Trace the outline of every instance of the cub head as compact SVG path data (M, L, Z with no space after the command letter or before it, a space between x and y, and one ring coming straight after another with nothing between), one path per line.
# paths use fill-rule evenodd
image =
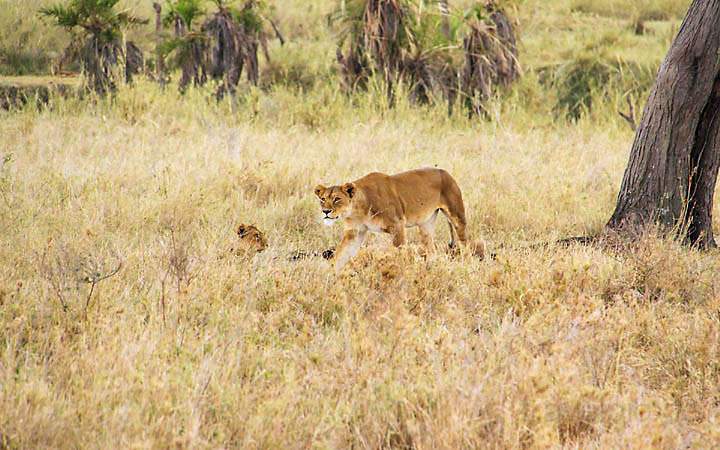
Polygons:
M240 241L240 245L237 251L243 251L241 250L256 252L258 253L263 251L268 247L267 240L262 232L258 228L253 225L240 224L237 229L237 234Z
M346 183L340 186L336 186L326 187L322 185L316 186L314 192L320 201L320 205L323 221L326 225L330 226L337 220L348 216L351 211L352 200L356 192L356 186L352 183Z

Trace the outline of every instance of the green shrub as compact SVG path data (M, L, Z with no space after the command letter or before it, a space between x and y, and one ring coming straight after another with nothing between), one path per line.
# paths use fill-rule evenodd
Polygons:
M37 1L29 1L25 4L18 2L5 4L0 0L0 54L0 75L36 75L49 73L53 60L65 46L66 40L56 30L49 30L47 26L34 16L28 16L28 11L35 11L35 9L28 9L34 4L42 4Z
M274 86L285 86L307 91L317 86L319 82L330 79L333 68L331 59L326 56L333 50L327 46L310 43L301 46L293 42L288 42L284 46L275 48L270 52L271 59L262 65L260 77L260 87L266 91Z
M49 72L51 64L51 58L48 53L40 49L27 48L12 46L0 47L0 75L15 75L19 76L26 75L36 75Z
M586 113L592 110L597 104L612 100L617 96L622 96L630 94L635 97L644 97L652 86L657 68L653 65L645 64L635 61L628 61L618 57L609 56L602 53L586 53L560 64L541 68L539 72L541 84L548 88L555 90L557 97L553 110L557 116L564 116L572 120L576 120Z

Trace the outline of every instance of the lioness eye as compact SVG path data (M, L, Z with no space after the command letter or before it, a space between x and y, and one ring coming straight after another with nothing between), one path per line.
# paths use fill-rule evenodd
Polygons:
M340 198L335 198L333 201L334 204L337 204L340 200Z

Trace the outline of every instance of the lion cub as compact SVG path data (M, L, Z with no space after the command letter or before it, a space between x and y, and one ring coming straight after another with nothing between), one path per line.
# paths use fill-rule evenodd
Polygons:
M238 256L246 254L260 253L267 249L268 245L266 237L256 226L252 225L240 224L237 229L236 232L239 239L239 247L231 249L231 252Z
M236 256L250 256L265 251L268 247L268 241L263 232L253 225L240 224L237 228L236 233L239 239L238 245L229 249L230 253ZM332 259L335 249L333 248L322 251L309 251L297 250L288 255L287 259L290 261L298 261L304 259L315 257L321 257L325 259ZM272 258L277 260L277 257Z
M355 181L331 187L317 186L314 191L320 202L324 223L328 226L341 219L344 225L344 233L335 255L335 268L337 272L355 255L363 243L368 231L392 234L394 246L404 245L406 237L406 227L418 226L423 244L430 251L433 246L433 235L435 221L439 211L443 212L449 223L451 232L450 248L455 248L458 240L461 244L466 244L466 222L464 206L461 192L456 182L449 173L442 169L424 168L391 175L373 172Z

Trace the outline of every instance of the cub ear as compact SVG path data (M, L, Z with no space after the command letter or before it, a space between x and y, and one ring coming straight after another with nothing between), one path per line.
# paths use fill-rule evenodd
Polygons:
M321 185L317 185L314 190L314 192L317 197L321 197L321 194L325 192L327 188L325 186Z
M347 183L342 186L342 191L345 192L351 199L354 195L356 189L354 184L352 183Z
M238 226L237 232L238 236L243 237L247 232L247 226L244 224L242 224Z

